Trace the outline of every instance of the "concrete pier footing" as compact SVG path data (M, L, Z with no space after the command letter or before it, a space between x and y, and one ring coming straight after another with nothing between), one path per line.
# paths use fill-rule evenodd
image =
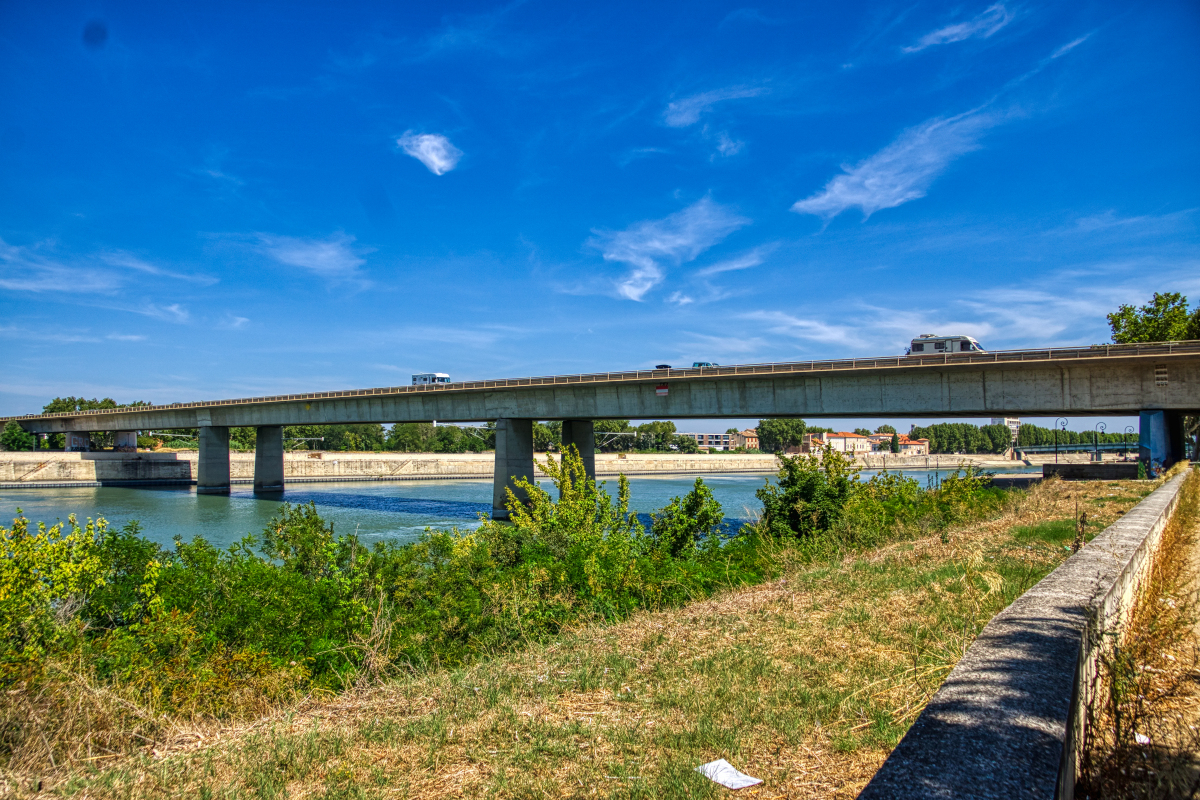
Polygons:
M216 494L230 492L229 427L203 426L199 428L199 455L197 467L197 492L202 493Z
M496 449L493 484L493 519L508 519L509 514L505 505L507 498L507 490L511 489L520 501L527 501L526 493L517 487L516 480L532 481L535 476L534 468L532 419L502 419L496 421Z
M284 488L283 426L259 426L256 432L256 441L253 490L257 493L268 492L281 492Z

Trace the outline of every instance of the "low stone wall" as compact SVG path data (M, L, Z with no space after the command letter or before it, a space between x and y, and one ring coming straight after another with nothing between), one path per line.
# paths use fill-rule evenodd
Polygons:
M1087 704L1096 679L1100 632L1120 629L1149 572L1151 560L1175 506L1188 471L1167 482L989 622L859 798L870 800L908 800L967 797L1012 800L1016 798L1073 799L1076 768Z
M1102 463L1068 464L1043 464L1042 473L1044 477L1057 476L1065 480L1133 480L1138 479L1139 463L1135 461L1128 462Z
M0 487L108 483L195 482L198 452L187 451L175 453L0 452ZM303 451L284 454L285 481L301 482L320 481L455 479L492 479L494 464L493 453L467 454L344 453ZM778 462L774 455L714 454L697 455L655 454L598 454L595 461L599 477L614 477L618 474L649 475L738 473L767 474L777 472ZM230 453L231 479L238 484L253 481L254 453Z

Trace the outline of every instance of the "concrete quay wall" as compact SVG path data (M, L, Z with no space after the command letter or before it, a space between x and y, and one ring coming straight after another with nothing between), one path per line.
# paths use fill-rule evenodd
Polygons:
M0 452L0 485L34 485L47 483L144 482L191 482L197 479L198 452L191 451L171 453ZM365 453L301 452L284 454L284 481L452 479L456 478L493 479L494 454ZM774 473L779 467L773 455L676 455L598 454L595 461L599 477L615 477L619 472L631 475L718 473ZM230 478L236 482L250 482L254 476L255 453L230 453ZM537 459L544 460L546 454L538 454Z
M1145 584L1164 530L1177 505L1189 469L1165 483L988 623L859 798L867 800L918 800L966 797L1000 800L1019 798L1072 799L1088 707L1095 702L1101 643L1106 633L1122 631Z

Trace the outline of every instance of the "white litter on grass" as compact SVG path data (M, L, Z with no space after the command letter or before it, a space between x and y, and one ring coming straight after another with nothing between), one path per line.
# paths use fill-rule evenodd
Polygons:
M1135 736L1136 743L1140 745L1150 745L1150 738L1144 734L1136 733Z
M762 783L761 779L754 778L738 771L726 759L720 759L701 765L695 770L711 780L729 789L741 789Z

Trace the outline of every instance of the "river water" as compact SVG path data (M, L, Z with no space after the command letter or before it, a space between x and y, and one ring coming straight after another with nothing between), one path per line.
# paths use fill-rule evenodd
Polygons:
M191 487L107 487L0 489L0 519L5 523L15 517L18 507L32 522L65 520L72 512L80 519L103 517L112 525L121 526L131 520L139 520L145 537L168 546L176 536L188 541L199 535L218 547L226 547L249 533L260 534L283 501L295 504L315 502L320 514L333 524L336 534L356 532L365 541L383 540L412 541L426 528L476 528L480 512L491 512L491 480L433 480L394 482L343 482L294 484L281 495L255 497L249 486L235 487L230 495L200 495ZM762 487L767 476L703 475L703 479L723 507L728 521L734 524L762 510L754 492ZM682 496L692 488L696 476L631 476L631 509L646 515L667 505L673 497ZM924 485L939 478L935 471L905 471ZM605 489L615 495L617 480L605 480ZM551 484L541 484L556 497ZM865 470L864 479L874 473Z

